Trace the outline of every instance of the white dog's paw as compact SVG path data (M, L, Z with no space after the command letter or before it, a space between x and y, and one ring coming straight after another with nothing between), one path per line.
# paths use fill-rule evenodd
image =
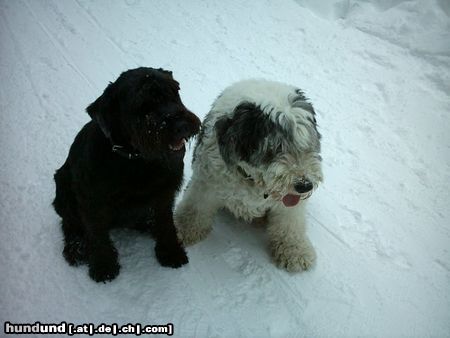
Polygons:
M285 269L290 272L297 272L307 270L314 265L316 258L316 254L314 249L309 242L304 242L296 243L276 242L271 243L272 256L277 266L281 268Z
M206 238L211 231L212 227L182 227L177 229L178 238L185 246L189 246L199 242Z

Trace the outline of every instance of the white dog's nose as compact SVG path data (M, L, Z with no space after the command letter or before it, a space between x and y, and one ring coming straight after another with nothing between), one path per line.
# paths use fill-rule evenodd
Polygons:
M310 181L304 180L302 180L294 185L294 189L300 194L309 192L310 191L313 189L313 185Z

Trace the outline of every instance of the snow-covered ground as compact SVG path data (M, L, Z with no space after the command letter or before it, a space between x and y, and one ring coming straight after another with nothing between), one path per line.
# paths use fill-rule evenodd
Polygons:
M172 1L2 0L0 4L0 215L0 320L16 323L41 322L174 324L176 337L377 336L450 336L450 2L446 0L341 0L231 1L181 0ZM218 215L215 229L205 241L188 249L190 264L177 270L160 267L155 260L152 239L130 231L119 231L113 234L120 253L121 275L109 284L96 284L88 278L86 267L72 268L61 258L62 238L58 218L51 207L54 192L53 173L64 161L72 140L89 116L83 111L121 71L139 66L170 68L180 83L183 101L202 118L219 92L234 81L250 77L261 77L295 84L303 89L316 107L323 143L325 182L309 201L309 235L318 252L318 263L312 271L292 275L276 268L270 261L263 229L245 225L225 213ZM190 155L186 157L186 180L191 176Z

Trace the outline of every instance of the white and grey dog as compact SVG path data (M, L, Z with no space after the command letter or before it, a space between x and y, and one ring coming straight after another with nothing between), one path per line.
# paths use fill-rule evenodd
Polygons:
M213 104L212 109L204 120L194 152L193 173L182 200L175 212L175 223L178 228L179 236L185 245L193 244L205 238L211 230L214 216L219 209L225 207L236 216L249 222L262 218L266 220L272 255L277 265L289 271L299 271L308 269L315 261L315 252L305 232L305 201L322 180L320 149L320 135L317 129L314 109L306 99L302 91L292 86L277 82L262 80L246 80L234 84L223 91Z

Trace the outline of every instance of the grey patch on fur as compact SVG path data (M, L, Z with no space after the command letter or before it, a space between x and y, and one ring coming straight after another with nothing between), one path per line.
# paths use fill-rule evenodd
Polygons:
M316 114L312 104L310 103L306 97L301 89L296 89L295 92L296 95L292 97L291 102L291 106L295 108L300 108L311 113L311 114L312 115L307 117L308 121L311 122L318 140L322 139L321 138L321 134L318 132L317 127L317 122L315 116ZM315 150L320 150L320 144L314 146Z
M303 109L309 112L314 115L316 114L312 105L305 96L303 92L299 89L295 90L296 95L292 98L291 105L293 107L298 107Z
M193 157L192 162L193 164L196 160L197 156L197 150L200 144L201 145L203 143L204 133L205 132L204 129L205 129L203 123L200 130L200 131L197 137L197 138L193 152Z

